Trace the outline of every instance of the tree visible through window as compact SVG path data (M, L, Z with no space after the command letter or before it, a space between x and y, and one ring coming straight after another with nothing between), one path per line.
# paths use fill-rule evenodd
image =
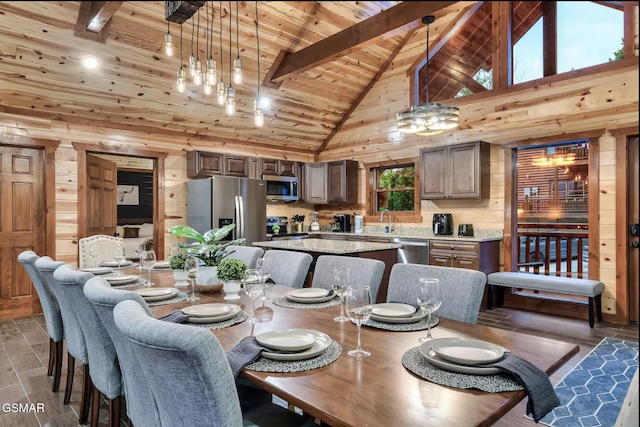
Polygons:
M376 186L375 190L376 198L376 210L388 209L395 212L404 211L414 211L415 189L415 174L413 165L402 165L404 166L382 167L376 169Z

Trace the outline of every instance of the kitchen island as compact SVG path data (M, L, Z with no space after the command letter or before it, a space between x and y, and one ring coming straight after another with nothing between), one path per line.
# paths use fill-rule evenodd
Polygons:
M306 287L311 286L312 276L317 258L321 255L328 255L349 256L374 259L383 261L385 264L385 269L379 291L378 295L377 302L385 302L387 292L390 270L397 261L397 249L401 247L401 244L358 241L353 241L307 238L306 239L296 240L264 241L253 242L252 245L260 247L266 250L272 249L296 251L309 253L313 258L309 274L305 283Z

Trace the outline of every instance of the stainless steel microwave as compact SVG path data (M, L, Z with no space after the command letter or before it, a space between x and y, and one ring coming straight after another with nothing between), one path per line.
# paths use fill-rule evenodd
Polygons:
M267 184L266 195L268 201L296 201L299 199L298 184L298 178L296 177L285 176L263 175L263 180L265 180Z

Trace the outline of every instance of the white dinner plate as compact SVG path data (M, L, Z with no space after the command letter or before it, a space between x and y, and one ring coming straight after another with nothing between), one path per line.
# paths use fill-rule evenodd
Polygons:
M236 313L240 310L239 306L235 304L213 303L207 304L202 304L186 307L180 310L185 314L195 317L202 317L209 318L223 316L227 315L231 313Z
M500 369L496 367L492 367L470 366L453 363L439 357L432 348L432 343L438 339L434 339L424 342L420 347L420 353L426 358L428 362L435 366L448 371L473 375L492 375L500 373Z
M239 306L235 305L236 309L233 310L223 315L208 317L190 317L187 322L193 323L197 323L201 324L206 323L212 323L221 322L232 318L238 314L241 310Z
M502 348L489 342L467 338L441 338L432 343L432 350L441 358L457 364L466 365L478 365L492 363L498 361L504 356L504 352Z
M79 269L80 271L87 272L91 273L95 275L107 274L113 271L113 269L109 267L85 267Z
M102 261L99 266L108 267L118 267L119 265L122 267L128 266L132 264L132 261L128 260L124 260L126 261L122 261L119 263L116 261Z
M408 304L398 303L380 303L372 305L372 313L378 316L398 318L409 317L416 313L416 308Z
M408 317L391 317L381 316L371 313L371 319L377 321L385 323L396 324L404 324L415 323L423 320L429 315L425 312L419 311ZM439 320L435 315L432 315L432 322L436 322L431 326L435 326Z
M261 356L268 359L282 361L295 361L309 359L321 355L329 347L333 340L327 335L319 331L304 329L300 330L315 336L315 341L309 349L303 351L288 353L275 353L267 351L262 351Z
M256 339L259 344L270 349L291 352L302 351L311 348L316 340L316 336L303 329L288 329L286 330L278 330L265 332L256 336Z
M104 277L110 284L115 285L119 285L126 284L134 282L140 277L136 275L122 275L120 276L104 276Z
M141 296L147 301L149 302L166 300L174 297L179 291L178 289L174 288L144 288L142 289L138 289L134 291Z
M155 263L152 269L169 269L170 267L169 261L159 261Z
M333 293L329 294L330 290L314 288L303 288L289 291L284 294L287 299L291 301L303 303L317 303L329 301L337 296ZM324 291L323 296L319 291ZM310 295L316 295L314 296L308 296Z

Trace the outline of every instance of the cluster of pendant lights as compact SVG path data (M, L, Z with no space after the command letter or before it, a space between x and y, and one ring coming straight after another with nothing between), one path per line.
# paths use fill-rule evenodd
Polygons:
M189 59L188 76L192 84L198 87L202 86L204 95L209 96L215 91L218 105L225 106L226 115L234 115L236 110L236 90L233 85L239 86L242 82L242 62L240 55L238 38L239 32L238 15L239 17L238 1L235 1L236 9L236 59L232 61L232 24L231 1L229 1L229 64L230 80L227 86L224 81L224 68L222 38L223 25L222 12L222 1L220 1L218 15L219 19L220 75L219 77L216 62L213 56L213 42L215 14L215 9L212 2L205 2L206 50L208 57L203 65L199 56L200 14L201 6L191 19L191 52ZM258 33L258 8L256 0L255 5L255 18L257 51L257 73L258 77L257 94L254 104L254 121L256 126L261 127L264 123L264 115L261 107L260 92L260 49ZM180 24L180 67L177 72L176 85L177 90L181 93L185 91L187 83L187 75L182 59L183 24ZM167 19L168 24L164 47L166 56L173 56L173 38L170 32L169 22ZM195 40L196 49L194 53L194 31L198 31ZM208 3L212 3L210 12Z

